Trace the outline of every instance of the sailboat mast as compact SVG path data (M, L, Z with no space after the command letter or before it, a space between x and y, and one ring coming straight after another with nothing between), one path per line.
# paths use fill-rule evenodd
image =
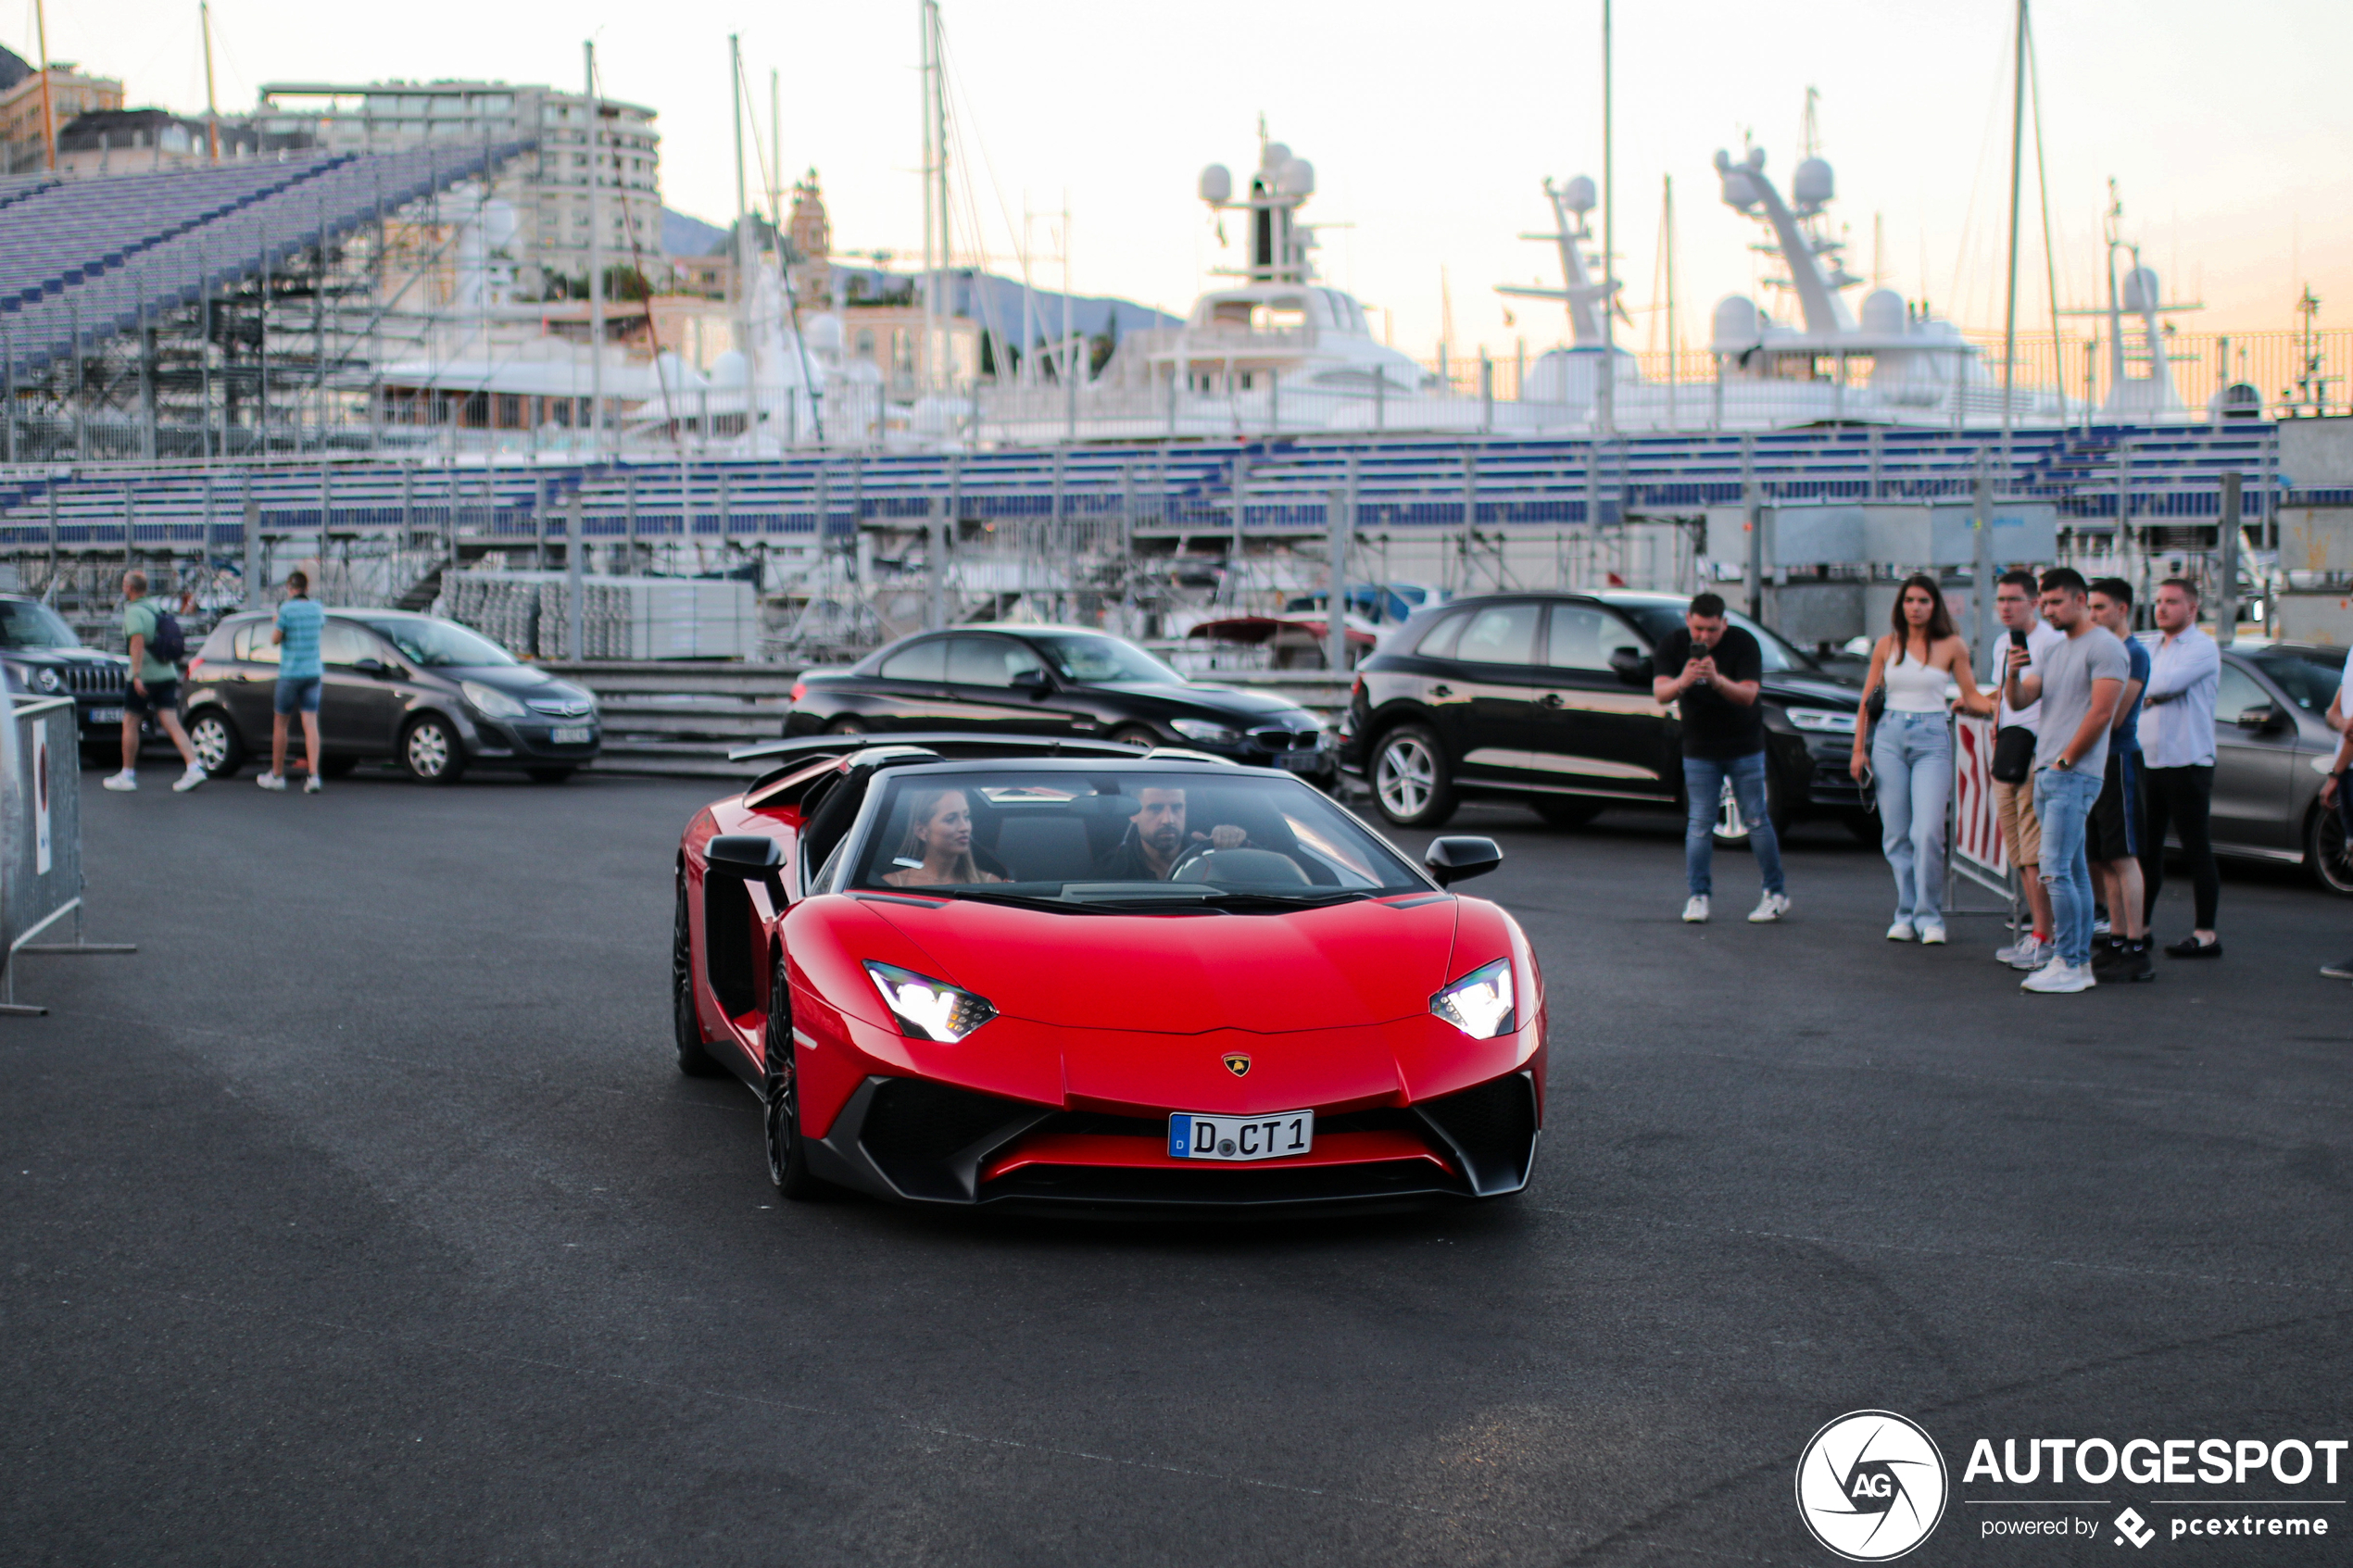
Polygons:
M2028 0L2017 0L2014 44L2013 126L2008 224L2004 364L2001 422L2003 481L2007 482L2014 412L2018 285L2025 76L2025 59Z
M208 0L200 0L199 13L205 65L208 119L208 160L216 165L220 159L219 123L215 93L212 43L209 27Z
M1666 281L1666 321L1668 358L1668 429L1678 428L1676 411L1680 343L1677 337L1674 273L1674 238L1672 179L1670 174L1664 177L1664 266Z
M38 47L41 58L41 92L46 170L54 172L57 167L57 131L51 90L50 67L45 31L45 6L43 0L34 0Z
M1614 232L1614 121L1612 56L1612 0L1602 0L1603 137L1603 236L1602 296L1603 356L1599 379L1600 429L1604 433L1614 433L1616 370L1614 324L1615 298L1611 288L1617 254Z
M923 132L921 176L923 183L923 336L918 367L925 391L931 389L936 327L935 296L937 279L936 207L934 199L936 136L933 82L936 66L932 0L917 0L919 29L919 82Z
M588 158L588 291L590 316L592 447L599 462L605 457L607 413L603 386L605 332L602 226L599 193L601 182L601 125L593 41L584 42L584 91L586 100ZM567 560L581 548L580 541L567 537ZM486 361L491 358L485 327L484 354ZM485 172L484 186L489 187L489 176ZM484 235L486 257L487 233Z
M746 432L750 428L752 394L755 383L751 323L751 290L753 271L743 141L743 79L738 34L730 34L731 101L736 196L735 257L737 348L743 362Z

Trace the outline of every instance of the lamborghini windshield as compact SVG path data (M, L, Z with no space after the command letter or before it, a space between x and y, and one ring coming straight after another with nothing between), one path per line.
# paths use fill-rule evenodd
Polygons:
M1159 768L1030 771L1016 765L896 776L886 781L869 835L853 855L849 886L865 889L928 889L946 896L1071 907L1114 905L1299 906L1427 889L1428 884L1397 854L1311 787L1289 777L1238 769L1193 771Z

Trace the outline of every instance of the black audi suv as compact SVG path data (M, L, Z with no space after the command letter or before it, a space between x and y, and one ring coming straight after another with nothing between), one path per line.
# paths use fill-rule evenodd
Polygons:
M889 645L848 669L807 671L793 685L784 735L889 731L972 731L1103 738L1151 746L1176 746L1296 772L1329 786L1337 778L1336 751L1318 720L1299 704L1270 695L1193 682L1145 651L1104 633L1075 627L988 624L916 634Z
M1652 649L1682 624L1687 598L1613 591L1598 594L1511 593L1458 599L1415 616L1359 667L1340 737L1343 771L1368 784L1381 814L1397 825L1428 828L1444 823L1466 797L1518 800L1558 825L1579 825L1610 806L1682 807L1680 717L1652 698ZM1864 817L1861 791L1847 771L1858 710L1858 687L1736 611L1730 621L1757 637L1764 665L1760 700L1768 738L1768 806L1777 828L1805 814L1836 814L1867 841L1877 842L1877 827ZM1728 801L1719 821L1718 836L1736 841L1747 831Z
M598 709L591 693L517 660L495 644L457 623L422 614L376 609L329 609L321 630L321 657L324 671L320 709L323 775L339 777L365 759L393 760L422 783L452 784L472 766L522 769L538 782L558 783L597 756L601 741ZM200 764L215 778L233 776L250 756L267 757L271 743L272 704L281 650L271 642L274 618L267 612L225 617L191 660L183 688L182 713ZM303 749L298 732L292 739L290 759Z

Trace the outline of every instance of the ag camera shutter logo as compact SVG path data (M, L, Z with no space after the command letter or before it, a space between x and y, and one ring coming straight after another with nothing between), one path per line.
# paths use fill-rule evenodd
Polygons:
M1948 1498L1948 1476L1941 1452L1924 1429L1906 1418L1890 1411L1869 1410L1850 1412L1829 1423L1814 1435L1801 1456L1794 1481L1797 1508L1807 1528L1824 1548L1848 1562L1877 1562L1901 1557L1922 1542L1939 1524Z

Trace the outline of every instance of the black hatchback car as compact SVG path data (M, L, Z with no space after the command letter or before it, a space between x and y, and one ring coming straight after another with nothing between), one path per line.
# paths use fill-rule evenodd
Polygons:
M1340 736L1343 771L1369 784L1380 812L1400 826L1434 827L1446 822L1466 796L1518 799L1555 824L1579 825L1610 806L1680 807L1683 794L1679 716L1653 700L1651 650L1683 623L1686 598L1662 595L1526 593L1463 598L1415 616L1359 667ZM1730 619L1756 637L1763 654L1762 704L1768 734L1768 803L1777 829L1804 813L1835 813L1870 843L1879 835L1863 816L1861 791L1847 772L1860 692L1770 632L1735 612ZM1718 836L1738 840L1746 831L1728 803Z
M129 666L125 657L83 646L69 623L48 606L32 597L0 595L0 661L19 688L35 696L71 696L76 700L79 737L84 753L95 759L117 759Z
M322 686L320 711L323 775L340 776L366 759L392 759L422 783L451 784L472 766L520 768L540 782L559 783L598 755L601 738L598 709L592 694L517 660L495 644L457 623L422 614L376 609L329 609L321 632ZM246 612L223 619L190 662L182 708L197 759L213 778L233 777L250 756L268 756L280 650L271 642L274 616ZM299 755L303 742L295 734L289 754Z
M1302 706L1274 696L1193 682L1140 648L1101 632L1074 627L990 624L912 635L887 646L846 670L812 670L796 681L783 731L787 737L830 733L972 731L1102 738L1151 746L1176 746L1299 773L1328 786L1337 780L1337 755L1322 724Z

